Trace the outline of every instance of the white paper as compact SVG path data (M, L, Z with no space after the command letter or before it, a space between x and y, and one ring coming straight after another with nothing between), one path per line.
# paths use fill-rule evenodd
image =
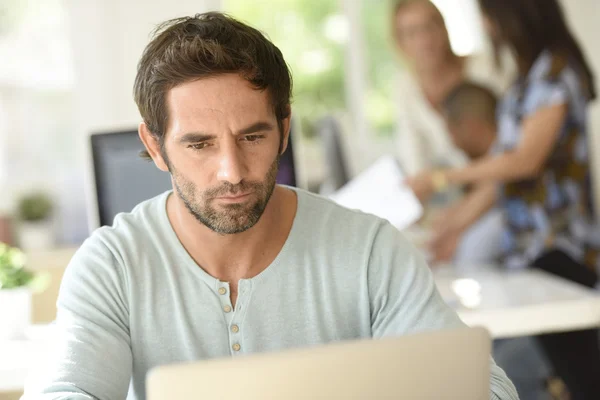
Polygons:
M403 184L405 177L395 159L391 156L385 156L380 158L368 168L329 197L338 204L351 209L355 209L378 216L387 220L399 230L403 230L409 227L419 220L423 213L422 205L409 187Z

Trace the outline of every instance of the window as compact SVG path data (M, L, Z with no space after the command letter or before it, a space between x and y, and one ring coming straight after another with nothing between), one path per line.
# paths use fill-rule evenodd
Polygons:
M60 198L65 196L66 188L62 186L77 169L77 153L72 145L75 141L73 125L73 74L65 11L62 0L4 0L0 5L0 59L4 61L0 65L0 191L3 195L0 204L0 212L12 211L20 194L34 190L43 190L56 199L56 210L59 224L70 219L67 209L62 207ZM59 240L74 242L65 232L59 234Z
M391 33L391 6L389 0L367 0L363 5L363 19L362 23L364 30L367 79L367 91L364 104L366 118L370 123L372 133L378 136L389 136L393 133L395 125L395 114L393 100L394 81L398 66L398 62L393 45Z
M261 2L244 0L223 0L223 10L235 17L242 20L264 32L283 53L294 78L293 108L295 115L299 117L302 124L302 131L310 136L313 122L323 115L345 109L344 69L345 61L345 45L348 34L347 20L340 12L338 0L317 0L313 1L297 0L266 0Z

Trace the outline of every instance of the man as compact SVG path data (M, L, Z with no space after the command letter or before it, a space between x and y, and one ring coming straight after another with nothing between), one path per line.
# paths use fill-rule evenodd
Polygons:
M83 244L66 271L58 302L56 361L39 387L27 391L26 398L120 399L128 395L136 400L145 398L145 373L161 364L220 357L361 338L374 338L463 325L443 302L422 259L389 224L373 216L348 210L307 192L275 185L278 159L287 146L290 122L291 77L280 51L258 31L220 13L209 13L166 22L146 49L139 64L134 92L143 120L139 128L140 137L156 166L171 173L174 190L138 205L132 213L119 215L111 227L102 228ZM514 388L503 372L492 361L491 399L517 399Z
M436 261L448 261L453 259L457 264L488 263L492 262L499 256L503 227L503 219L499 210L492 210L480 217L479 207L487 207L496 199L496 187L493 183L466 188L465 196L458 202L439 213L433 224L432 230L434 234L430 248L431 253ZM462 82L449 93L442 104L444 119L454 145L465 153L472 163L489 154L496 139L496 114L497 100L493 92L478 84L470 82Z

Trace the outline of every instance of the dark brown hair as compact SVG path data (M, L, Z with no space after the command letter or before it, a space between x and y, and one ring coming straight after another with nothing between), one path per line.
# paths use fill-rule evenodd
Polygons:
M153 38L144 51L138 65L134 86L134 98L144 122L154 137L158 140L164 155L164 139L169 116L166 100L166 96L169 90L183 83L216 75L231 73L238 73L258 90L268 90L281 134L283 135L282 120L290 116L290 105L292 86L291 75L280 50L259 31L227 15L216 12L210 12L189 17L178 18L167 21L158 26L153 34ZM149 159L149 154L144 150L141 155Z
M513 49L516 55L519 69L521 75L526 75L539 55L545 50L551 51L557 65L566 65L570 63L580 75L584 90L587 92L588 98L592 100L596 98L595 78L583 52L568 27L562 10L557 0L478 0L483 12L490 20L500 35L499 41L505 43Z

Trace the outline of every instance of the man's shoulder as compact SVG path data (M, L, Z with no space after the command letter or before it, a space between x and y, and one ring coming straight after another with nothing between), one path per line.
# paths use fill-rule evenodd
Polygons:
M87 248L96 247L107 249L112 252L135 251L140 248L144 248L150 245L153 238L162 234L168 227L168 220L166 216L166 200L170 192L165 192L155 197L142 202L135 206L131 212L126 212L117 214L112 225L101 227L95 230L85 242Z
M375 236L380 229L389 222L377 216L358 210L346 208L326 197L304 191L298 191L300 212L302 220L301 223L305 229L320 240L327 240L331 239L334 242L351 243L357 241L361 243L368 244Z
M116 216L112 225L98 228L86 239L73 256L65 272L64 285L76 292L81 283L85 281L88 289L94 286L93 281L102 282L121 291L131 272L148 263L141 262L145 259L152 259L152 252L160 251L161 246L168 234L163 218L168 222L165 209L166 199L169 193L164 193L156 197L140 203L130 213L121 213Z
M377 271L389 269L400 264L405 267L421 261L419 252L407 237L387 220L358 210L349 209L339 205L333 201L324 197L306 192L299 192L300 203L304 206L302 224L306 239L310 249L318 249L345 261L340 263L347 272L349 266L358 263L367 266L373 264ZM399 268L398 271L409 271L405 268Z
M333 200L327 197L306 191L295 189L300 199L299 205L303 208L303 212L311 215L311 217L321 220L325 217L332 216L340 219L340 223L355 221L361 223L382 224L385 220L372 214L369 214L359 210L347 208L337 203Z

